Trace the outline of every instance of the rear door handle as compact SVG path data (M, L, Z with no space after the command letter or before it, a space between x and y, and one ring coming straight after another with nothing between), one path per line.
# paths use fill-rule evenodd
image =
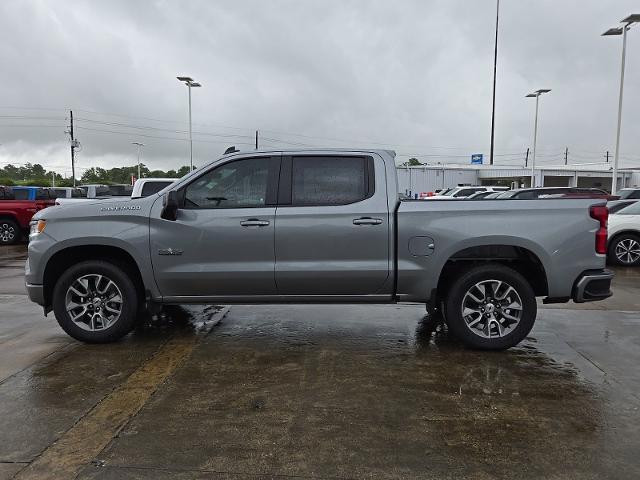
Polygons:
M353 224L356 225L377 225L382 224L382 219L369 217L362 217L353 220Z
M265 220L253 219L254 218L243 221L241 221L240 224L241 226L246 227L256 226L261 227L270 225L270 222Z

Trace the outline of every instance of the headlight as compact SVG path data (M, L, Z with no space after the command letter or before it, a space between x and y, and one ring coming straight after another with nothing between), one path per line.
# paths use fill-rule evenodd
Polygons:
M31 221L30 224L30 232L29 236L32 238L41 233L45 230L46 224L46 220L39 220L35 221Z

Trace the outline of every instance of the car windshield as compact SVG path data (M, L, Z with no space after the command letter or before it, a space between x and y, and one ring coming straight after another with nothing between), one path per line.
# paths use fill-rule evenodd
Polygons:
M456 191L457 193L458 189L453 189L453 188L451 189L447 189L447 190L440 193L439 195L442 196L452 196Z

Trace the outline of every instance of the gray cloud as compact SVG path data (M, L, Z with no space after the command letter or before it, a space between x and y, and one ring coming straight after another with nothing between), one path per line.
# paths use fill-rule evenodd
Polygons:
M217 157L227 145L235 144L249 149L254 129L261 129L264 145L383 146L430 161L467 162L467 154L489 150L494 1L221 1L171 1L50 2L13 0L1 3L0 84L0 162L37 162L69 170L68 143L64 133L69 108L75 109L77 136L84 147L78 158L80 167L134 163L135 151L130 141L144 141L144 159L151 168L169 168L188 162L186 90L174 77L186 73L204 84L192 94L196 164ZM559 163L566 145L574 162L598 161L614 144L621 38L600 38L600 33L639 7L636 1L502 0L496 132L497 163L517 164L531 142L534 104L523 96L534 88L547 87L554 91L542 98L539 139L541 162ZM640 165L640 27L629 32L624 117L621 154L626 165Z

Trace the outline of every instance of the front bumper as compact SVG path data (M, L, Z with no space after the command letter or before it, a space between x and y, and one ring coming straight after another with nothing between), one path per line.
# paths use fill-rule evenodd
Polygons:
M603 269L601 270L589 270L582 273L575 281L572 293L572 297L575 303L580 303L603 300L613 295L611 288L611 282L615 274L609 270Z
M44 307L45 306L44 291L43 285L37 285L26 283L26 289L30 300Z

